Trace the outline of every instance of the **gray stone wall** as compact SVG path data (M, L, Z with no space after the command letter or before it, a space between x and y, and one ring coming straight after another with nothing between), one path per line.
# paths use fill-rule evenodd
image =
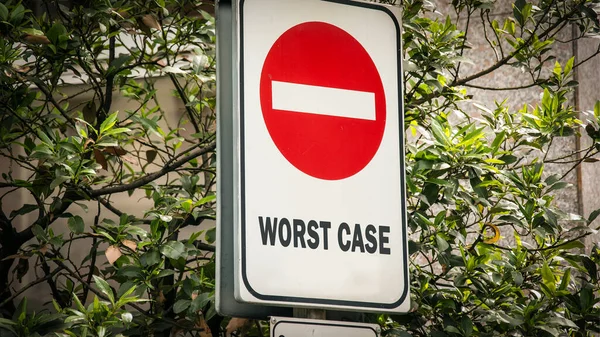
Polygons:
M600 57L596 56L585 63L577 69L580 86L577 91L578 103L578 108L582 111L593 110L596 101L600 100ZM600 162L584 162L579 172L579 182L581 210L586 217L596 209L600 209ZM600 39L594 38L589 38L578 41L576 45L577 59L581 61L586 59L600 48ZM600 234L586 237L586 246L589 247L595 243L600 242ZM584 135L581 139L581 148L586 148L591 145L591 138ZM600 220L593 221L592 227L598 228L600 225Z
M600 162L585 162L577 169L570 171L564 179L573 186L560 191L557 195L557 206L564 211L580 214L586 217L593 211L600 208ZM457 17L450 0L436 0L435 6L438 13L431 16L444 20L447 14L456 22L458 28L464 30L468 24L470 26L467 32L471 48L465 51L465 56L472 60L473 64L464 63L461 67L460 76L465 77L487 68L496 62L497 56L487 41L481 18L476 13L468 22L464 14ZM600 56L595 56L586 61L583 65L576 69L575 75L580 84L570 99L578 111L593 110L594 103L600 99ZM527 104L534 104L540 100L541 90L537 87L508 90L490 90L468 87L468 93L473 95L473 102L492 108L495 101L507 101L507 105L515 111ZM575 63L585 60L600 49L600 38L586 38L574 42L569 40L578 32L576 26L566 26L556 38L557 42L552 52L560 63L564 64L572 56L576 57ZM473 82L476 86L484 88L509 88L519 87L531 82L531 77L516 67L503 67ZM591 145L591 140L582 128L580 137L564 137L555 142L549 151L548 158L555 158L574 153ZM497 19L501 25L504 19L513 15L512 5L514 1L504 0L497 0L490 15L490 20ZM546 174L558 174L562 175L570 170L571 165L557 164L547 164ZM600 240L600 234L586 237L586 246L589 247ZM474 115L478 114L477 107L466 105L465 110ZM600 223L598 218L591 227L598 227ZM510 46L505 46L505 50L511 51ZM585 118L582 114L581 118L585 123ZM548 71L554 66L550 64Z

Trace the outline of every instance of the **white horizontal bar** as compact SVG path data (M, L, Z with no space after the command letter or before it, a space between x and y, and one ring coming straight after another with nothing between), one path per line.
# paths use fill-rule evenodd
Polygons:
M272 81L272 108L275 110L281 110L331 116L370 120L376 120L375 105L375 94L372 92L368 92L293 83L288 82Z

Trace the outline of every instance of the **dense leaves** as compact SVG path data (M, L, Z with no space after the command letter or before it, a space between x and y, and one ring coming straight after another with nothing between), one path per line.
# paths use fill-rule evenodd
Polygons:
M29 287L42 282L54 299L53 315L43 320L63 320L55 330L60 336L169 335L180 330L199 335L210 335L206 322L215 317L213 247L203 241L214 241L212 230L205 239L206 230L214 226L215 176L214 17L206 11L213 6L177 1L98 1L71 2L39 1L41 7L11 0L0 3L0 153L4 164L0 187L4 188L0 201L6 206L17 193L25 192L31 200L0 217L0 308L3 316L19 318L0 322L0 336L7 330L18 336L43 335L52 331L40 327L39 316L12 306L22 291L26 299L34 293ZM43 272L34 283L19 286L15 283L34 267ZM13 264L18 265L18 274L13 278L9 271ZM28 222L26 226L17 230L16 223ZM126 205L140 203L137 210ZM216 317L216 334L221 319ZM89 251L80 256L81 248ZM189 304L183 309L181 300Z

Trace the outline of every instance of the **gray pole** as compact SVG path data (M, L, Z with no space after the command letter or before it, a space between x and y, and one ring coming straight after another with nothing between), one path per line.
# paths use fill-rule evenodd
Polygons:
M293 311L293 316L298 318L317 319L325 320L326 318L326 310L322 309L314 309L298 308L294 308Z

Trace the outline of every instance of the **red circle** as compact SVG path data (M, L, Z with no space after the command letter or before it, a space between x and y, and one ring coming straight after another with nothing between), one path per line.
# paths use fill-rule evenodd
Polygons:
M272 46L263 65L260 82L260 99L263 116L269 133L276 146L285 158L299 170L313 177L326 180L337 180L349 177L359 172L372 160L378 149L384 133L386 117L386 105L384 91L380 76L374 63L369 54L359 42L347 32L331 24L320 22L307 22L295 26L283 33ZM273 109L272 104L272 81L286 82L290 83L374 93L375 103L375 120L333 116Z

